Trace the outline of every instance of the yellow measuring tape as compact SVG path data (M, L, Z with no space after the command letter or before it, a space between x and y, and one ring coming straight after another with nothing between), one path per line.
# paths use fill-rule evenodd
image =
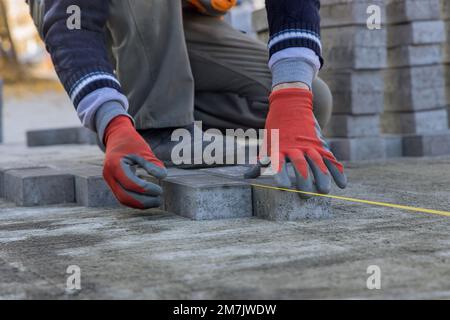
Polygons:
M387 207L404 210L417 212L424 213L433 214L443 216L450 217L450 211L445 211L437 210L415 207L381 202L366 200L357 199L353 198L340 196L315 193L283 188L280 188L266 185L254 184L250 184L255 187L276 190L296 193L334 199L352 202L357 203L369 204L370 205Z

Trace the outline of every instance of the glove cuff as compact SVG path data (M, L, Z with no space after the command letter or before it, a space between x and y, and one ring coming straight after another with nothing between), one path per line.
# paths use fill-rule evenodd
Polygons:
M311 91L307 89L297 88L288 88L284 89L280 89L272 92L269 98L270 103L271 107L273 106L275 101L282 100L295 100L299 103L297 104L303 106L308 106L312 111L313 101L313 95ZM280 104L281 106L284 104Z
M95 116L96 126L99 144L101 149L105 151L106 132L108 127L113 120L119 116L123 116L128 117L131 121L131 126L134 126L134 121L132 117L124 110L120 103L116 101L111 101L103 104L97 111Z

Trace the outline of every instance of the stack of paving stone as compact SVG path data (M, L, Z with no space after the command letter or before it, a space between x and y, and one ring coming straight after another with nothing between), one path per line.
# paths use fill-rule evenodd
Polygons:
M323 0L321 9L322 25L321 34L325 64L320 75L330 87L334 100L333 115L329 125L324 131L330 142L331 149L340 160L360 160L384 158L386 154L386 146L385 141L381 134L380 115L383 111L384 101L384 91L383 72L387 65L386 34L386 29L382 24L380 29L369 29L367 25L368 16L367 11L369 6L376 5L379 10L381 22L385 21L385 1L367 0L350 1L346 0Z
M440 13L440 0L390 0L387 4L388 42L388 58L389 68L386 73L385 82L385 112L382 118L383 133L396 135L402 139L403 151L403 156L428 156L450 154L450 140L446 94L442 47L445 42L445 26Z
M443 46L444 52L444 59L443 59L446 76L446 87L447 101L449 120L450 125L450 42L449 44L450 38L450 0L441 0L441 16L444 21L445 25L446 33L446 41Z
M385 27L378 30L368 30L367 25L367 9L369 5L377 5L381 10L381 19L385 22L385 1L379 0L323 0L321 3L323 56L325 60L325 65L319 76L327 82L332 91L334 100L334 113L331 121L325 132L329 139L331 147L338 158L342 160L360 160L386 157L386 145L380 129L380 115L383 110L384 94L383 69L387 66L386 33ZM260 39L266 42L269 36L265 9L254 12L253 21L254 27Z

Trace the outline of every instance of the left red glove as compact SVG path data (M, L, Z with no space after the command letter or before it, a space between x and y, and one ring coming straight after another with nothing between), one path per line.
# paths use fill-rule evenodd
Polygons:
M118 116L109 123L105 131L104 140L106 148L103 174L105 180L117 198L123 205L134 208L143 209L158 207L161 205L160 195L162 194L162 190L160 186L138 178L132 168L137 165L143 168L151 175L159 179L166 178L167 172L162 162L156 158L148 144L144 140L137 132L129 118L125 116Z
M275 178L279 187L290 188L291 184L286 165L287 159L293 164L296 175L296 183L298 190L315 193L314 184L318 192L328 194L331 188L331 176L340 188L346 188L347 181L342 164L338 162L330 150L328 145L322 136L320 127L313 113L313 95L308 89L281 89L271 94L269 112L266 121L267 136L271 137L271 130L279 129L278 166L274 169L277 173ZM261 165L257 165L246 174L246 178L257 178L260 174ZM268 154L273 160L275 149L268 142Z

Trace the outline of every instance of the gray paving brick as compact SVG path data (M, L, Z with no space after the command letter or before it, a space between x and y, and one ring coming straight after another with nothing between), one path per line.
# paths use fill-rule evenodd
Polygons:
M450 17L449 20L445 21L446 37L447 41L442 45L443 49L443 63L448 64L450 64Z
M441 65L433 65L429 66L418 66L407 68L399 68L386 70L385 105L385 111L402 111L425 110L441 108L447 104L446 99L445 84L445 68Z
M447 0L441 0L441 17L445 20L450 20L450 2Z
M58 145L71 144L96 144L96 134L83 127L74 127L72 128L50 129L27 131L27 145L31 147L44 146Z
M434 20L440 18L440 5L439 0L392 0L388 1L387 8L387 17L388 23L397 23L413 21L424 20Z
M269 26L268 25L267 12L265 8L262 8L264 9L255 10L252 15L252 23L254 31L259 33L268 31Z
M382 112L384 107L384 77L382 72L373 70L367 71L346 71L328 70L320 73L321 78L328 84L333 95L333 112L339 114L352 114L356 115L363 114L377 114Z
M252 199L251 186L245 183L217 176L202 175L196 176L182 176L165 179L161 183L165 192L165 210L195 220L205 220L231 218L240 218L252 216Z
M388 31L387 44L388 48L399 46L412 45L437 44L441 44L446 41L445 32L445 25L443 21L437 20L435 21L415 21L410 23L398 25L393 25L388 27Z
M291 221L309 219L319 219L330 218L332 215L331 202L329 199L320 197L315 197L305 200L300 198L297 193L257 187L253 186L253 205L254 215L259 218L264 219L278 221Z
M385 138L386 152L386 157L389 158L395 158L402 157L403 155L403 136L401 135L385 135L384 138Z
M325 135L331 137L371 137L380 135L380 115L356 115L358 116L350 115L334 114L331 119L328 125L324 131Z
M168 174L166 179L173 178L189 176L194 176L205 175L209 174L206 172L202 170L204 169L199 170L199 169L192 170L175 168L176 167L171 167L173 168L167 168L167 170ZM163 181L148 175L145 170L144 170L140 168L137 171L137 175L141 178L148 181L156 184L161 185ZM161 198L162 203L160 207L158 207L162 210L165 210L165 198L166 192L164 189L164 192Z
M322 30L323 56L327 62L326 69L365 69L370 70L384 68L387 66L386 29L376 30L370 30L364 26L347 26L336 28L327 28Z
M433 156L450 155L450 132L444 132L446 133L423 135L419 135L405 136L403 139L403 151L405 156L419 157L428 156Z
M75 185L73 176L56 170L51 168L27 169L9 170L5 173L4 182L6 199L13 201L20 206L38 206L56 204L75 203Z
M376 5L380 7L381 11L381 20L383 25L386 21L386 6L384 0L356 0L352 1L321 1L321 24L322 28L350 25L367 25L367 9L369 5Z
M407 134L428 134L448 130L448 120L447 107L435 110L420 111L414 112L385 112L382 116L382 131L385 133L394 134L398 134L402 133Z
M6 196L5 191L5 175L8 171L26 168L29 169L37 169L48 168L44 166L33 166L30 164L11 164L9 165L0 165L0 198L4 198Z
M75 185L76 201L80 206L91 207L116 207L120 205L113 194L103 177L103 169L101 166L87 165L79 165L68 168L68 172L74 175L75 179Z
M429 65L438 64L442 62L444 57L443 52L444 51L442 45L436 44L430 45L415 45L403 46L392 48L388 50L388 62L390 67L403 67L412 66Z
M337 159L342 160L357 161L362 160L381 159L386 158L386 150L385 139L381 137L367 137L363 138L329 138L329 144L332 151L337 158Z

